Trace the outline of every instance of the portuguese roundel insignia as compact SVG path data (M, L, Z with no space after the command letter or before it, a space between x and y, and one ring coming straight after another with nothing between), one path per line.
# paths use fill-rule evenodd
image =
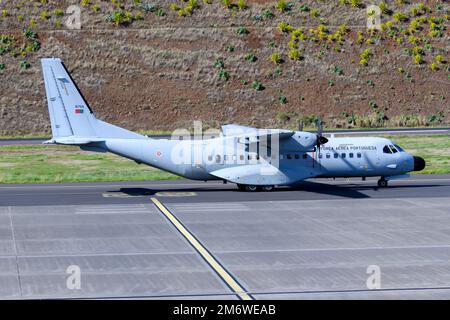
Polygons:
M156 151L156 155L157 157L161 157L162 155L161 151L157 150L159 151Z
M82 105L76 105L75 108L75 114L83 114L84 112L84 106Z

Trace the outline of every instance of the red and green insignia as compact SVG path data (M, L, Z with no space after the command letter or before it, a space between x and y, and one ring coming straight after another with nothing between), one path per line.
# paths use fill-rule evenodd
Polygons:
M76 105L75 108L75 114L83 114L84 112L84 106L80 105Z

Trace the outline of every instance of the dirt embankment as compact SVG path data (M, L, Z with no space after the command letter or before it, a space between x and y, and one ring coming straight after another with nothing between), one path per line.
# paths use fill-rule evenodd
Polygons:
M170 8L170 1L153 2L154 9L128 0L120 10L107 1L89 1L88 6L81 6L82 30L69 30L63 25L68 16L56 12L81 1L56 1L38 2L10 1L1 8L2 36L15 36L9 48L2 37L0 63L5 66L0 72L0 135L49 132L50 128L39 61L43 57L61 57L99 118L135 130L164 130L193 125L191 120L204 120L209 127L225 123L236 123L259 126L295 126L299 118L309 123L322 116L328 127L423 125L440 125L450 122L450 87L448 14L449 6L445 1L427 1L425 9L416 3L397 5L388 1L391 12L382 15L383 30L372 34L365 29L367 16L363 1L360 8L341 4L337 1L295 1L284 11L277 9L275 1L247 1L247 9L227 9L222 2L212 0L210 5L200 2L192 12L183 16ZM106 21L105 16L118 11L132 13L130 22L115 23ZM31 27L37 34L40 48L26 48L32 41L23 35L22 29ZM190 3L175 1L181 9ZM279 28L282 21L288 26L284 32ZM300 55L295 59L294 50ZM407 17L398 16L399 11Z

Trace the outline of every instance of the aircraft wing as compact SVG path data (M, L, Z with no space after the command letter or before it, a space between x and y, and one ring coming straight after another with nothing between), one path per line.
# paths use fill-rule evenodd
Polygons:
M272 136L277 136L280 140L289 138L294 135L294 131L279 129L260 129L249 127L232 124L230 125L222 125L222 132L224 136L235 136L239 138L239 143L255 143L261 140L267 141L267 137Z
M305 168L301 170L297 168L279 168L267 163L263 163L259 164L250 164L221 169L209 173L215 176L228 181L239 184L258 185L287 185L320 175L321 173L317 168Z
M245 126L234 124L230 124L226 125L221 125L223 135L226 136L230 136L239 135L247 133L251 133L255 134L258 130L257 128Z

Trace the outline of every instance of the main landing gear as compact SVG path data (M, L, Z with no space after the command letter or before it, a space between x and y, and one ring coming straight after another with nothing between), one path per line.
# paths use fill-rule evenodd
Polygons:
M388 185L388 180L387 180L383 177L382 177L378 180L377 185L378 183L378 187L383 188L387 187Z
M247 185L237 184L239 190L241 191L252 192L263 191L267 192L275 190L273 185L258 186L254 185Z

